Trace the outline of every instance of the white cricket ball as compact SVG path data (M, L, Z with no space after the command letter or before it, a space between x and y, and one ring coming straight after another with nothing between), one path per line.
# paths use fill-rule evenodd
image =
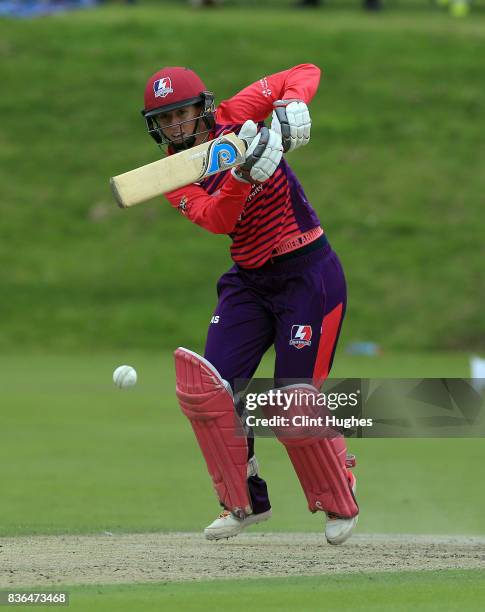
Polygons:
M131 387L135 385L137 381L137 375L136 370L132 367L128 365L121 365L114 370L113 376L113 380L115 385L120 388L127 388Z

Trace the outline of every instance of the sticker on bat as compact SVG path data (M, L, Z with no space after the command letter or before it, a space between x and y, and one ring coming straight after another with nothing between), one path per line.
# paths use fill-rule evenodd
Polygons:
M219 172L225 169L232 167L238 160L243 161L238 150L232 143L226 140L216 140L208 152L207 161L207 166L203 176L208 176Z

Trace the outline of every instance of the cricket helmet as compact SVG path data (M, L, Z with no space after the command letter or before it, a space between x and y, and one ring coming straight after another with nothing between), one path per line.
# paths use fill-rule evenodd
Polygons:
M174 145L163 132L157 120L157 115L192 105L200 105L201 113L196 119L194 133L180 145L175 146L176 149L188 148L194 144L196 135L203 133L209 133L215 125L214 114L214 95L206 89L205 85L198 75L190 69L183 67L165 67L152 75L147 82L144 94L144 108L141 112L145 119L148 131L157 144L169 144ZM205 124L205 130L198 131L200 118Z

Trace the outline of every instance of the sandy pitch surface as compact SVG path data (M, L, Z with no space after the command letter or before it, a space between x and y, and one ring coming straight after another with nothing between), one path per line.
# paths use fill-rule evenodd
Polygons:
M275 577L330 574L344 572L354 572L453 569L485 569L485 537L443 536L367 535L355 535L344 545L335 547L326 544L323 534L301 533L243 534L233 539L214 542L206 541L200 533L151 533L147 534L118 534L15 537L0 538L0 588L70 584L102 584L156 581L160 582L250 577Z

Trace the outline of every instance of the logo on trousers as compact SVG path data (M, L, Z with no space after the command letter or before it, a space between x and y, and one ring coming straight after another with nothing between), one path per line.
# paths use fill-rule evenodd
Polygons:
M294 347L298 349L311 345L312 331L311 325L293 325L291 331L291 338L289 344Z

